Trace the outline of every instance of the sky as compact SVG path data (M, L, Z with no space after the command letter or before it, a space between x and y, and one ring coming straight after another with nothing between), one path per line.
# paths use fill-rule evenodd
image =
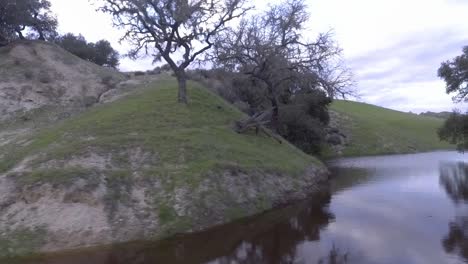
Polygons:
M343 60L354 74L355 88L360 97L351 99L402 111L422 112L427 111L450 111L456 108L466 111L466 105L454 104L451 99L452 95L446 95L444 82L437 77L437 70L441 63L460 54L463 46L468 44L468 24L465 19L468 12L468 0L306 0L311 16L305 35L312 38L319 32L332 31L337 42L343 50ZM123 31L112 27L112 20L108 15L97 12L91 1L85 0L50 0L53 12L57 15L60 33L81 33L89 42L107 38L122 55L130 48L127 43L118 43ZM144 58L134 61L124 57L119 68L124 71L153 69L152 58ZM279 2L275 0L253 0L252 4L260 11L269 3Z

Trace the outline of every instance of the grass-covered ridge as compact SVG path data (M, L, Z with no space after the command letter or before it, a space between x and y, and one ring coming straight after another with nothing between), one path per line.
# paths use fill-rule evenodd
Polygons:
M237 134L231 128L232 122L242 117L243 114L217 96L195 83L189 83L190 100L188 106L176 103L177 84L172 78L166 78L133 95L112 103L95 107L88 111L54 126L43 130L20 144L16 142L0 148L0 153L6 156L0 160L0 172L6 172L26 157L41 153L36 165L52 160L62 160L91 151L99 153L112 153L113 163L117 164L119 170L127 168L131 158L126 150L137 147L148 153L153 153L157 160L151 167L145 167L153 175L168 176L185 181L195 180L207 172L227 167L295 174L301 173L309 164L319 162L287 143L279 144L275 139L253 134ZM38 180L57 179L47 173L37 174L33 176ZM48 175L41 179L40 175Z
M440 141L437 135L437 129L443 125L443 119L432 117L423 116L397 111L368 104L342 100L337 100L331 105L331 109L339 114L339 122L342 130L351 136L349 144L345 149L343 154L346 156L352 156L386 154L419 152L444 149L453 149L452 145Z

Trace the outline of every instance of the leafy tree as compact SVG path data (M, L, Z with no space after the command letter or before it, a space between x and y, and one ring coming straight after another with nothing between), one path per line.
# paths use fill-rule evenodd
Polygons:
M443 62L438 70L438 76L445 81L447 94L456 93L452 100L457 103L468 101L468 46L464 46L462 54L451 60ZM445 122L438 132L440 139L457 145L457 150L462 151L468 149L468 117L466 114L462 114L458 112L454 112Z
M20 39L26 39L24 32L30 32L29 36L32 36L41 40L49 39L56 35L57 21L55 17L51 14L50 9L51 3L47 0L2 0L0 3L0 42L7 43L17 38Z
M16 18L15 17L10 15L12 14L9 12L11 3L6 2L2 2L1 4L0 2L0 46L6 45L11 40L15 38L15 30L14 23L12 23L12 20Z
M299 80L307 79L305 76L289 84L292 89L286 89L280 94L278 102L279 113L277 133L305 152L311 154L319 154L326 137L326 131L325 129L329 122L329 118L328 107L331 102L331 99L326 92L320 89L314 89L308 86L308 81L300 82ZM266 90L260 81L238 72L231 72L227 71L223 68L190 71L189 75L191 79L202 83L207 87L244 112L252 116L254 116L263 110L271 107L269 99L265 97ZM260 122L267 121L268 115Z
M279 122L281 97L290 95L299 88L304 89L322 89L331 97L351 93L348 88L351 83L351 77L348 71L336 63L339 59L341 51L335 44L329 34L320 34L315 41L308 41L302 34L309 17L306 6L303 0L289 0L271 7L262 15L243 20L237 28L228 30L219 35L215 45L214 59L220 64L231 70L240 72L249 76L258 83L257 88L265 91L264 98L269 99L272 109L271 124L274 129L279 130Z
M331 100L324 91L316 89L314 90L303 90L289 98L288 102L280 106L279 127L279 133L290 142L305 152L311 154L319 154L326 135L325 127L329 122L328 106L331 102Z
M94 51L90 59L93 62L99 65L104 66L116 68L119 64L119 55L117 51L113 49L110 43L106 40L101 40L93 44L94 43L89 44L92 50Z
M81 35L75 35L71 33L67 33L67 34L61 36L56 39L55 42L57 44L69 52L83 59L88 60L90 59L92 51L91 50L85 38Z
M438 76L445 81L446 85L446 90L447 94L454 93L458 93L452 98L456 102L467 101L468 99L467 94L468 96L468 46L464 46L462 55L458 56L451 60L443 62L438 70Z
M68 33L55 39L55 43L71 53L85 60L87 60L101 66L104 66L116 68L119 64L119 55L117 51L113 49L110 43L106 40L101 40L95 43L88 43L85 38L81 35L75 35L71 33Z
M468 115L457 112L453 112L445 121L444 124L438 131L439 138L452 144L456 144L458 150L461 151L468 149Z
M136 57L143 51L154 56L155 61L165 60L170 66L177 78L179 86L178 101L182 103L187 103L186 83L187 78L185 69L193 62L213 46L213 37L225 29L227 23L243 15L248 10L243 7L245 0L103 0L101 10L114 16L114 24L118 27L123 28L126 32L122 39L130 42L133 48L129 55Z

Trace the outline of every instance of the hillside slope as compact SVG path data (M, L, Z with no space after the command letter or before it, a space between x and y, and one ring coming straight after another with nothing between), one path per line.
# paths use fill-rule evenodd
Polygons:
M188 106L176 103L177 84L173 78L166 77L132 95L114 102L94 107L83 113L33 134L20 137L0 147L0 239L0 256L19 254L37 251L49 251L132 240L156 238L176 233L196 230L266 210L277 204L300 198L317 191L318 184L326 178L326 170L320 162L287 143L280 144L274 139L253 134L236 134L231 127L233 121L241 118L243 114L212 93L194 83L189 83L190 102Z
M83 60L52 43L41 41L18 41L4 47L0 47L0 146L4 145L23 135L32 133L37 130L56 123L82 112L95 105L109 102L134 92L136 88L140 87L159 78L161 76L151 76L137 77L121 73L113 69L99 66L90 62Z
M444 120L439 118L424 116L397 111L363 103L341 100L337 100L331 105L332 115L332 125L337 127L341 130L348 136L347 145L344 149L342 154L345 156L355 156L385 154L409 153L445 149L453 149L452 145L440 141L437 135L437 129L442 126Z
M57 46L51 43L40 41L19 41L4 47L0 47L0 121L3 121L15 113L33 110L46 106L77 107L88 106L98 102L102 94L124 79L124 75L113 69L102 67L81 59Z

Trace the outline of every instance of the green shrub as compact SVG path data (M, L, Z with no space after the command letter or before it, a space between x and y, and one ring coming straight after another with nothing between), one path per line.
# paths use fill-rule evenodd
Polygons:
M305 152L311 154L319 154L321 150L321 147L325 141L326 133L325 129L329 122L328 106L331 102L324 92L316 90L300 94L294 96L294 98L280 108L279 124L280 123L279 133L290 142Z

